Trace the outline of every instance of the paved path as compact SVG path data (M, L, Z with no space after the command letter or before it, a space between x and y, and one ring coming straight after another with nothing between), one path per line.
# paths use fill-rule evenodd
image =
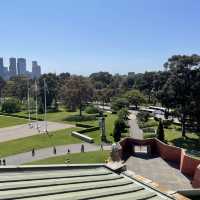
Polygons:
M66 154L68 149L70 149L70 153L80 153L81 151L81 145L83 144L72 144L68 145L64 145L56 146L56 154L53 153L53 147L43 148L44 149L35 150L35 156L32 156L32 152L28 152L22 153L15 155L9 156L5 158L6 160L6 164L9 165L18 165L29 162L37 160L44 159L50 157L58 156ZM96 144L83 143L84 145L85 152L94 151L100 150L100 146L94 145ZM111 150L111 145L104 145L103 148L105 150Z
M128 123L130 128L129 127L130 136L135 138L138 139L143 139L143 131L139 128L136 117L137 111L128 111L132 114L129 115L129 119Z
M139 175L140 175L153 181L159 183L159 185L170 190L192 189L192 186L190 180L186 176L182 174L178 168L172 163L167 162L165 161L161 158L160 157L150 158L132 156L126 161L127 169L132 171Z
M38 134L40 134L36 128L36 124L34 121L33 126L33 128L30 128L28 124L26 124L14 126L4 128L0 128L0 142L3 142L15 139L22 138ZM48 131L54 131L62 129L71 128L76 126L68 124L53 122L48 122ZM40 128L41 132L44 132L45 126L45 122L43 121L39 121L38 124Z

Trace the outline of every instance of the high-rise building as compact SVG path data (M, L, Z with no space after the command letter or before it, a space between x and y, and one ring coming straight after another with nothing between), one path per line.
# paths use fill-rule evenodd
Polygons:
M37 61L32 61L32 77L35 78L39 78L41 75L41 68L38 64Z
M25 75L26 73L26 59L24 58L18 58L17 61L17 67L18 75Z
M0 68L4 67L3 60L2 56L1 58L0 56Z
M16 58L13 58L13 57L9 59L10 64L9 67L10 76L13 77L11 76L16 76L17 74L16 62Z

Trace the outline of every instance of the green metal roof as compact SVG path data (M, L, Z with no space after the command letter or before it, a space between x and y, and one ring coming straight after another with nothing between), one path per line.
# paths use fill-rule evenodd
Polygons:
M74 166L49 166L43 167L39 166L31 167L0 167L0 200L16 199L27 200L83 200L87 199L110 200L129 200L141 200L143 199L154 200L173 199L168 196L153 189L142 183L123 174L117 174L105 166L101 165L78 165Z

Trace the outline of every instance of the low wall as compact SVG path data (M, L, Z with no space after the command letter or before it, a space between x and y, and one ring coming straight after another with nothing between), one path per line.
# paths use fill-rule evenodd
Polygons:
M200 188L200 164L199 164L196 169L193 177L192 183L193 187L198 188Z
M193 158L185 153L185 151L183 151L182 154L182 161L180 167L181 172L188 175L192 177L194 176L196 169L197 171L197 167L200 163L200 160Z
M157 139L154 140L156 140L157 150L158 153L160 157L161 157L165 160L174 162L178 164L179 165L180 165L182 149L181 148L169 145L166 144Z
M146 145L150 146L152 155L158 155L165 160L174 162L178 164L181 172L191 177L192 179L192 184L193 188L200 187L200 160L194 158L186 154L184 150L181 148L166 144L155 138L142 140L131 138L126 138L119 142L122 147L122 159L128 157L128 156L133 154L134 145L138 145L138 146L142 145Z

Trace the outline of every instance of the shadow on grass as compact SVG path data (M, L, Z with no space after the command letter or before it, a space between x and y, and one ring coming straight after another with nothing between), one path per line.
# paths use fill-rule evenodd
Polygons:
M186 138L180 137L181 138L177 138L171 141L170 141L173 145L186 149L186 152L192 155L200 157L200 139L196 139L187 137Z

